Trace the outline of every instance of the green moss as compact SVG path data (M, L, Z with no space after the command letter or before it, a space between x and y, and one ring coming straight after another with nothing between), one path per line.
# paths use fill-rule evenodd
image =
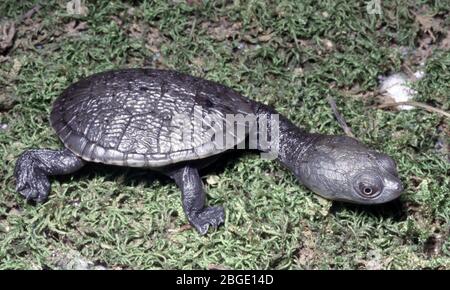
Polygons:
M377 110L369 107L374 101L361 97L348 97L348 91L357 87L362 92L377 90L377 76L401 69L402 59L392 45L414 46L420 31L410 11L426 4L435 13L448 13L448 8L439 6L440 1L421 1L409 6L400 1L383 1L383 15L368 15L364 5L357 1L206 1L202 4L174 4L170 1L134 1L134 6L118 1L94 1L87 16L72 16L67 14L64 1L48 1L32 19L17 26L16 45L0 63L0 123L8 126L0 132L0 268L58 268L55 255L74 252L93 263L113 268L206 268L212 263L231 268L450 268L450 192L449 163L446 156L434 148L437 140L446 136L436 128L449 125L448 119L422 110L402 111ZM71 176L53 178L51 196L47 203L36 206L27 204L14 190L13 168L18 155L27 148L40 147L59 148L61 144L49 125L48 115L52 102L66 86L83 76L110 68L143 66L172 68L224 83L252 98L272 105L299 125L317 132L342 134L325 98L329 94L334 97L355 134L366 143L393 156L398 162L400 174L407 188L399 202L370 208L331 203L314 195L278 164L251 154L227 154L223 165L206 172L205 181L209 204L224 204L227 212L226 225L202 238L191 229L182 230L186 222L181 206L179 189L168 180L147 171L92 165ZM449 110L450 53L441 50L434 53L426 65L426 77L416 84L418 100ZM8 0L0 2L0 19L14 20L32 7L34 2ZM75 20L86 28L68 35L68 24ZM1 109L7 102L11 108Z

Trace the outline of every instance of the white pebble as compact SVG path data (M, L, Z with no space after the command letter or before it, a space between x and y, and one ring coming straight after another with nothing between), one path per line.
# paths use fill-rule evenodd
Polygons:
M417 92L409 87L410 82L405 74L401 73L397 73L386 77L381 78L381 84L380 89L383 93L383 95L392 98L396 102L401 102L410 101L414 96ZM401 110L410 110L415 108L413 106L405 105L401 105L396 107Z

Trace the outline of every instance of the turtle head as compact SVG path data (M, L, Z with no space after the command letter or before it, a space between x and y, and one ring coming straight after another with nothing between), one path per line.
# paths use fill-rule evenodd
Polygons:
M360 204L374 204L385 203L398 197L404 189L398 176L395 161L387 155L370 149L354 138L343 136L336 136L320 135L307 150L298 161L294 171L299 180L313 191L327 199L343 201Z

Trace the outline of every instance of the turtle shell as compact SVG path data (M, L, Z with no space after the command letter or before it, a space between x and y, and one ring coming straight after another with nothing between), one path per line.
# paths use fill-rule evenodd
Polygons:
M234 132L236 122L230 122L227 116L238 114L246 116L254 113L253 103L230 88L211 81L168 70L140 69L122 69L95 74L70 85L54 103L50 118L52 126L66 147L84 160L108 164L138 167L160 167L179 162L204 158L220 153L242 143L254 122L247 119L238 124L246 127L246 134L234 134L234 142L216 142L223 131Z

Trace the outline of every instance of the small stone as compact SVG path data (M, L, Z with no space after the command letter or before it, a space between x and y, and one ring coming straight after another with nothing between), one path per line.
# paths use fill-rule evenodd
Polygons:
M302 67L298 67L293 70L295 71L293 71L295 76L303 77L302 76L304 75L304 71Z
M417 79L421 79L425 76L425 72L422 70L418 70L420 71L416 71L414 74L414 77Z
M69 15L76 15L87 16L88 12L88 8L83 4L81 0L72 0L66 3L66 10Z
M380 90L383 94L383 96L393 99L396 102L403 102L410 101L414 96L417 92L409 87L410 82L405 74L401 73L397 73L389 76L380 78L381 81ZM415 108L412 106L405 105L396 106L401 110L410 110Z
M14 215L16 216L21 215L22 212L20 212L22 211L15 208L12 208L8 213L9 216L14 216Z
M216 175L211 175L207 177L206 182L210 185L215 185L219 183L219 177Z
M10 231L10 227L7 221L6 220L2 220L1 222L0 220L0 232L2 232L6 233Z
M332 50L334 47L334 46L333 42L327 39L326 38L323 42L326 49L328 50Z

